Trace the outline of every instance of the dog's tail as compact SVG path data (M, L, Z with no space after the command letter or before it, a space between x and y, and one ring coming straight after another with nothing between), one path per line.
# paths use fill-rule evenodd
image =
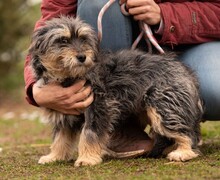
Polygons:
M107 156L108 157L120 159L127 158L134 158L142 155L145 154L146 151L144 149L140 150L133 151L127 152L115 152L109 149L105 149L107 150L103 151L103 156Z

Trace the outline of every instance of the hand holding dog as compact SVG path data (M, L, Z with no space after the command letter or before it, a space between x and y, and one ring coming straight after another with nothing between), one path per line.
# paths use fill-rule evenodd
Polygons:
M80 115L93 101L93 95L91 92L91 87L89 86L83 86L85 85L85 81L80 81L67 88L60 87L62 86L55 84L48 84L41 87L38 87L35 83L33 86L33 97L38 105L42 107L44 107L58 111L65 114L78 115Z
M146 24L151 25L156 25L160 23L161 19L161 12L160 8L157 3L156 4L154 0L121 0L120 3L121 4L126 3L126 7L128 11L129 14L132 15L135 20L137 20L144 21Z

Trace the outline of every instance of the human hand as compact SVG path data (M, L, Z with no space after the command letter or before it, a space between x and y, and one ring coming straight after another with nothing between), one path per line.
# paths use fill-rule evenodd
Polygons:
M127 0L119 0L119 4L121 5L127 2Z
M33 93L33 97L37 104L41 107L43 107L55 110L65 114L80 115L93 101L93 95L91 92L91 87L89 86L83 86L85 85L85 81L80 81L67 88L64 88L61 86L57 84L48 84L40 87L36 84L34 84L32 89Z
M126 7L129 14L132 15L135 20L139 20L144 22L149 25L156 25L160 23L161 19L161 12L160 8L157 3L156 4L154 0L120 0L120 2L118 3L122 4L126 3Z

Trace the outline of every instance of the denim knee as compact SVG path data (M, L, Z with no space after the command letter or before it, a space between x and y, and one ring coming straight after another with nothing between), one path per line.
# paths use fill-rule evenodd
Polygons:
M208 120L220 120L220 65L220 42L209 42L211 43L206 43L199 45L197 45L191 48L186 50L180 57L182 61L193 69L197 75L199 79L200 84L200 88L202 97L204 100L206 111L205 109L205 114L204 118Z
M77 16L84 20L86 22L90 24L93 28L97 30L97 18L99 13L101 9L107 1L108 0L101 0L103 1L97 0L89 0L89 3L88 0L78 0L77 9Z
M132 44L132 26L130 17L125 16L121 13L120 8L118 1L117 1L111 5L103 15L102 24L103 37L100 45L102 49L109 49L114 51L117 50L126 48L130 48ZM98 15L103 6L109 1L107 0L88 0L78 0L77 16L78 16L86 22L90 24L97 32L97 23Z

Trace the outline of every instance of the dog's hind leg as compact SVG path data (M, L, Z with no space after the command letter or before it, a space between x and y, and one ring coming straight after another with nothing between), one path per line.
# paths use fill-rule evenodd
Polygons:
M147 156L150 157L157 158L168 154L164 154L166 149L169 148L171 148L173 145L173 141L164 136L159 135L161 134L155 133L151 128L150 136L153 140L154 138L154 143L153 148Z
M72 159L73 154L73 150L75 143L78 143L79 133L73 132L70 127L65 127L55 127L54 132L54 139L52 144L50 148L51 148L51 152L48 155L44 156L41 157L38 162L40 164L44 164L56 161L67 160L67 161Z
M174 129L171 132L171 130L166 128L166 126L162 125L162 118L156 111L156 109L152 108L148 108L147 111L148 117L149 117L151 121L152 129L157 133L168 138L173 140L175 144L171 146L173 147L167 148L171 150L165 150L164 152L168 151L166 152L168 153L167 158L171 161L186 161L194 158L198 156L199 154L192 149L193 144L192 140L193 141L187 134L187 133L182 132L182 133Z
M186 136L184 136L176 135L174 141L175 139L176 150L175 148L171 150L171 152L168 151L167 158L171 161L186 161L195 158L199 155L198 153L192 150L192 142L190 138ZM173 147L175 147L174 145ZM165 150L166 152L166 149Z

